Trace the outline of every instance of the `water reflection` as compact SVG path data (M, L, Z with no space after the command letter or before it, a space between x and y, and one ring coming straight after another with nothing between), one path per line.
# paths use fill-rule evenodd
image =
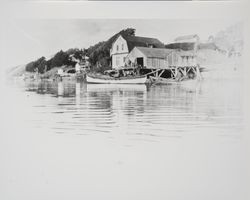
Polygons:
M0 143L1 177L2 199L17 199L21 196L25 199L37 199L37 194L42 195L41 199L73 199L107 199L120 199L121 195L125 199L213 199L217 200L224 199L230 200L245 199L247 166L246 160L247 156L245 136L241 131L243 126L242 119L242 97L241 84L237 81L211 81L207 80L197 84L184 85L182 84L146 87L134 85L88 85L83 83L67 82L27 82L18 86L9 87L3 92L1 113L4 113L1 126Z
M208 132L222 134L237 134L242 127L240 89L240 85L231 81L227 82L211 82L207 81L189 86L184 84L154 86L148 87L145 85L116 85L94 84L86 84L78 82L51 82L27 83L25 87L30 91L45 95L49 109L43 112L53 113L53 122L49 125L52 130L58 130L62 133L79 133L83 134L92 133L109 133L113 134L122 133L126 135L137 135L164 137L181 137L184 133L203 132ZM42 104L45 102L36 102Z

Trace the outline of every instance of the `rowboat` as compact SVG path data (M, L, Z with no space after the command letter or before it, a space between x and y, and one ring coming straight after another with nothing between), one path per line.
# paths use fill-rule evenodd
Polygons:
M125 77L121 77L117 78L103 75L99 76L95 75L96 76L92 76L88 74L87 73L86 78L87 83L107 84L145 84L147 80L147 77L145 76L141 76Z

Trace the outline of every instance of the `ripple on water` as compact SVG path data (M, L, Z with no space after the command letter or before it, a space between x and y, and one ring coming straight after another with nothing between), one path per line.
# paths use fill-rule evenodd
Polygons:
M42 82L38 84L31 83L25 85L26 89L29 93L34 93L33 97L34 105L32 105L33 113L32 118L25 119L31 122L36 127L45 126L56 133L64 134L63 133L80 135L99 134L103 133L112 135L121 133L130 137L134 136L150 140L149 138L181 137L188 133L199 133L210 132L210 134L233 135L239 134L243 127L242 114L241 90L237 87L232 87L232 83L225 82L221 82L218 88L215 83L205 81L191 91L177 85L156 86L147 88L145 85L134 86L114 85L87 85L83 83L69 83L65 82L55 83ZM227 89L230 84L230 90Z

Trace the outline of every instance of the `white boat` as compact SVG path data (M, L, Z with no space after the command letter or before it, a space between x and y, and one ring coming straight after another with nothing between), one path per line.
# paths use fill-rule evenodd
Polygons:
M106 84L145 84L147 80L147 78L146 76L128 77L124 77L116 78L103 75L99 76L94 75L96 76L87 75L86 78L87 83L91 83Z

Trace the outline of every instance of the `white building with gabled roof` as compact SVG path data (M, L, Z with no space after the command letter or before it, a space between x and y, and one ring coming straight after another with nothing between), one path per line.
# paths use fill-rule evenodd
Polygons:
M155 38L142 37L134 36L125 36L119 35L115 41L114 41L110 50L110 55L112 58L112 68L117 68L125 66L126 58L131 50L136 46L140 47L157 48L164 48L164 44L157 39Z

